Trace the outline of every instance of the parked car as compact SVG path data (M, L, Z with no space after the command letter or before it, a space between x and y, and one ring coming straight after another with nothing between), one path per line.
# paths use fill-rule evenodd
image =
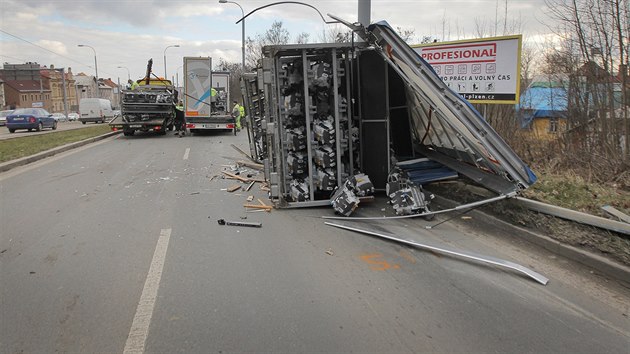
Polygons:
M68 120L71 121L76 121L78 120L80 116L79 114L75 112L72 112L68 114Z
M5 125L6 123L6 116L7 116L13 112L13 110L3 110L1 111L0 112L0 125Z
M40 131L45 128L51 128L56 131L57 127L57 122L47 110L40 108L20 108L22 109L17 109L6 117L6 126L10 133L14 133L17 129L26 129L29 131L35 130Z
M68 119L65 114L61 113L53 113L52 116L57 122L64 122L68 120Z

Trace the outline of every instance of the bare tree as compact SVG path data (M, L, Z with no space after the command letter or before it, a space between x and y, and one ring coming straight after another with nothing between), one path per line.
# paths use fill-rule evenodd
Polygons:
M319 40L324 43L342 43L351 42L352 38L352 31L345 26L337 25L332 26L328 26L320 33Z
M415 41L416 37L415 30L416 29L410 28L405 29L400 27L396 27L398 34L405 42L410 43L410 42Z
M569 165L591 166L590 170L596 178L606 179L622 177L628 179L628 168L630 164L630 121L628 117L628 58L630 29L629 0L545 0L555 24L552 29L562 42L546 58L546 66L551 70L562 70L566 77L565 82L569 95L569 130L565 136Z
M281 45L289 43L290 36L289 31L283 27L283 21L274 21L270 29L268 29L264 34L259 34L254 38L248 37L246 41L246 66L252 68L258 66L258 62L262 57L262 47L270 45Z
M298 44L304 44L308 43L310 38L310 34L305 32L302 32L296 36L295 42Z

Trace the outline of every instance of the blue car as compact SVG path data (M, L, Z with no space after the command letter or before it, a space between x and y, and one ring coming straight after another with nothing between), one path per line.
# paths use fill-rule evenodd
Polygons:
M6 117L6 126L10 133L14 133L16 129L26 129L29 131L35 130L40 131L45 128L51 128L56 131L57 127L57 122L49 112L41 108L21 108L16 110Z

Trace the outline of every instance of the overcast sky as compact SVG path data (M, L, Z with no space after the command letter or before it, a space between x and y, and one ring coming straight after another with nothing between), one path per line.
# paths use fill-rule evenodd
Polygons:
M127 80L127 67L133 79L143 77L149 57L154 59L154 73L164 75L164 51L167 46L179 44L179 48L170 48L166 51L168 76L172 78L177 70L181 76L182 56L211 56L216 63L220 57L231 62L241 62L241 25L234 24L241 16L241 10L234 3L222 4L214 0L0 0L0 59L2 63L36 62L42 65L71 68L75 74L81 72L94 75L94 52L89 48L78 48L79 43L95 48L99 77ZM453 40L476 37L477 28L485 26L486 37L494 34L496 22L499 35L503 34L504 23L508 25L508 34L523 34L525 42L537 40L547 33L544 0L371 0L371 22L386 20L395 28L413 29L417 38L428 36L442 40ZM247 18L245 34L249 38L265 32L275 20L282 21L294 39L301 32L310 33L310 42L320 42L322 33L327 26L312 8L294 4L280 4L258 11ZM357 20L358 0L310 0L305 2L317 8L325 17L329 13L353 22ZM237 0L246 14L257 8L275 2L266 0ZM513 30L515 22L520 25Z

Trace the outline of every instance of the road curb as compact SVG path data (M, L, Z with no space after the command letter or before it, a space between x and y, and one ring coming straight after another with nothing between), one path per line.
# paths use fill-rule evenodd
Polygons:
M120 133L120 131L114 131L98 136L97 136L80 141L71 143L38 153L34 155L28 156L14 160L8 161L0 164L0 172L5 172L14 168L35 162L48 157L73 149L98 141Z
M509 223L479 210L473 210L466 213L475 217L475 221L489 227L495 228L509 236L514 236L541 247L555 254L579 263L595 270L598 272L616 280L627 283L630 278L630 267L618 263L593 253L574 247L540 234ZM443 197L436 195L436 202L447 207L454 207L460 204Z

